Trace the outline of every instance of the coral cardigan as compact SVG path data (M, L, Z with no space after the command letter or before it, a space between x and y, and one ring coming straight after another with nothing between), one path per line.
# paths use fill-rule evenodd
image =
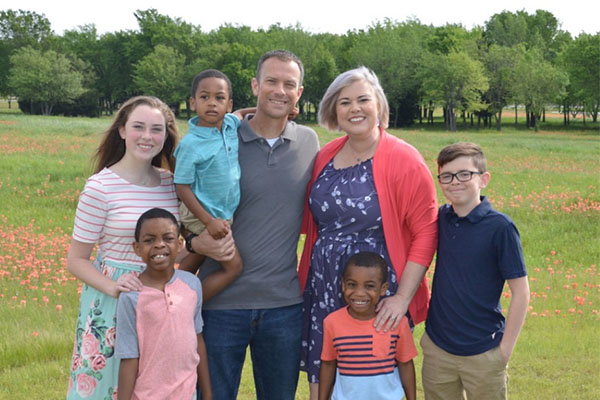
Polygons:
M392 265L399 279L408 260L427 267L430 265L437 246L437 215L438 211L435 188L431 174L421 155L414 147L381 129L381 138L373 158L373 172L375 188L377 192L381 211L385 241ZM340 150L347 140L347 135L334 140L323 147L316 157L306 195L302 232L307 234L298 272L302 292L306 284L313 245L317 238L317 225L308 206L308 198L312 186L324 167ZM427 315L429 292L425 276L408 308L415 325L424 321Z

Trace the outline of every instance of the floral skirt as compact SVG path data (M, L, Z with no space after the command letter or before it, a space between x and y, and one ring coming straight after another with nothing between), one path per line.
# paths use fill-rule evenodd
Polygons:
M82 288L79 313L76 331L76 337L74 345L67 396L68 400L83 399L113 400L117 398L117 391L119 367L119 360L114 357L114 350L116 334L116 328L117 298L107 295L85 284ZM130 264L103 262L97 259L93 265L105 275L116 281L123 274L133 271L141 272L143 267Z

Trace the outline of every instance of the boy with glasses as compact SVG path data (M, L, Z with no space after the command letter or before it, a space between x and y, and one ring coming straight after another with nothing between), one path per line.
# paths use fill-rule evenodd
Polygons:
M462 400L464 391L468 399L506 399L507 365L524 321L529 301L529 286L518 231L509 217L493 209L485 196L479 196L490 180L490 173L486 171L486 160L480 147L476 144L460 142L447 146L438 155L438 178L443 194L450 203L441 207L439 213L439 238L431 301L424 334L421 341L424 357L422 370L423 386L426 399ZM500 299L506 281L510 289L511 300L506 321L502 313Z

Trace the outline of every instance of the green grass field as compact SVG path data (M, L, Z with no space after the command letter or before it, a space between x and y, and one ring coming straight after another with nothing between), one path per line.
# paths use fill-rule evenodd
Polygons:
M420 150L435 175L435 156L444 145L460 140L479 142L488 156L492 180L485 192L495 207L513 217L521 234L532 294L527 320L509 367L509 398L517 399L600 399L600 270L600 126L588 123L584 130L579 118L566 130L562 129L560 118L548 120L539 133L512 127L513 117L507 117L504 131L470 129L454 133L445 132L441 126L391 131ZM26 116L0 105L0 338L0 399L63 399L66 392L78 302L78 282L66 271L65 260L78 195L92 168L90 160L102 132L111 121L107 118L98 119ZM238 399L255 399L248 360ZM308 393L305 375L301 375L297 399L307 399ZM336 135L316 128L324 145ZM420 339L423 329L422 324L415 329L415 341ZM416 360L418 382L420 378L421 355ZM185 133L186 121L180 120L180 130ZM509 294L507 289L502 303L508 305Z

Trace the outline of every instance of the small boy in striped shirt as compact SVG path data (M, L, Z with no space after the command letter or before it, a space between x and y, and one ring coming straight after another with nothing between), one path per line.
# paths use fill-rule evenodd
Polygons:
M403 399L412 400L416 398L416 384L413 360L417 353L407 318L403 317L401 322L395 330L386 332L377 332L374 327L377 302L387 291L387 266L384 259L379 255L371 252L362 252L352 256L348 261L343 272L342 290L347 306L328 315L324 321L324 334L320 373L319 400L328 400L357 399L366 400Z

